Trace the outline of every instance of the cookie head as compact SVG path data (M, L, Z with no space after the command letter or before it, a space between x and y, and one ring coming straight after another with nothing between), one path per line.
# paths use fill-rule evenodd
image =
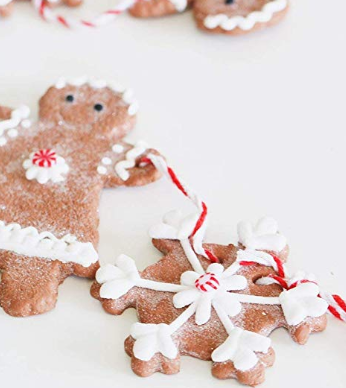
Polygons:
M233 35L237 35L261 29L267 26L273 25L280 21L288 9L288 0L196 0L194 7L194 11L196 20L199 27L210 32L229 34Z
M106 82L102 80L88 80L85 78L68 82L64 79L60 79L53 87L49 88L45 95L40 99L40 120L56 124L65 129L78 127L79 130L88 131L97 134L115 136L119 138L124 137L134 124L137 108L137 104L133 99L131 90L126 91Z

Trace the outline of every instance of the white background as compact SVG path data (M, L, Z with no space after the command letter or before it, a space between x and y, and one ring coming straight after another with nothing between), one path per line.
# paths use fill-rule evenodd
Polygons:
M85 74L115 79L134 88L141 105L137 126L129 140L144 139L163 153L178 172L208 203L211 215L206 241L225 244L236 241L236 223L242 219L255 220L266 213L277 218L291 245L291 269L301 268L315 273L324 289L346 296L345 203L346 194L345 177L345 69L346 3L340 0L319 1L302 0L294 2L286 20L276 27L256 34L236 38L204 34L195 28L191 12L165 19L141 21L123 15L111 25L99 30L73 32L40 21L29 4L17 4L14 17L6 21L0 20L0 104L14 106L26 102L36 114L37 100L59 75L73 76ZM119 317L107 315L101 308L100 303L89 296L90 281L70 277L61 287L57 309L43 316L15 320L0 310L0 380L3 387L125 387L214 387L239 386L236 381L219 381L211 377L209 363L184 357L180 374L174 376L156 375L147 379L140 379L132 373L129 359L123 349L123 342L136 318L134 310ZM146 229L160 220L162 214L173 208L191 209L190 204L164 179L148 187L105 191L101 202L100 255L102 263L111 262L122 252L136 259L140 269L159 259L159 255L151 245ZM344 388L346 379L345 359L346 325L331 318L325 333L312 336L306 346L295 345L283 329L271 335L277 355L275 366L267 371L266 388L289 387ZM88 0L83 8L75 12L85 15L90 11L105 8L113 2Z

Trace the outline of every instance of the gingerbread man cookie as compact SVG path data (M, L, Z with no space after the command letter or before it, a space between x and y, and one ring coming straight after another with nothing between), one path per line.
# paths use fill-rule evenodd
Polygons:
M5 17L9 16L12 13L13 9L13 4L14 0L0 0L0 16ZM82 0L47 0L47 4L50 6L54 6L60 3L66 4L68 6L72 7L79 6L82 2Z
M140 17L153 17L182 12L192 4L195 19L199 28L208 32L219 33L231 35L238 35L258 30L278 23L285 15L288 9L288 0L190 0L144 0L146 1L137 2L130 8L130 12L133 16Z
M139 321L133 325L130 335L125 342L125 348L131 359L133 372L141 376L148 376L155 372L171 374L179 372L181 355L188 355L212 362L212 374L219 379L236 378L242 383L254 386L264 381L265 368L273 365L275 356L268 337L274 329L285 327L293 340L300 344L306 344L310 333L323 331L327 325L326 315L328 304L313 276L302 271L290 277L285 264L288 256L287 239L279 233L276 221L270 218L263 218L254 225L249 222L241 222L238 226L239 245L202 244L207 214L207 206L181 182L160 156L148 155L147 162L152 162L161 172L169 177L182 193L191 199L199 211L184 218L177 210L167 214L162 222L150 230L154 246L164 254L162 259L140 272L137 268L134 260L122 254L113 265L108 264L98 270L91 292L94 297L100 300L104 309L111 314L118 315L128 308L136 308ZM345 301L337 307L339 312L345 316Z
M0 107L0 205L0 269L2 273L0 288L0 304L7 313L14 316L25 316L43 313L53 308L56 303L59 285L70 275L93 278L99 266L96 248L98 243L98 205L102 189L108 187L145 185L157 179L160 175L152 165L138 166L138 157L150 151L142 141L134 147L121 140L134 127L137 104L130 90L125 90L102 80L89 80L83 77L69 82L62 78L41 97L39 105L39 122L33 125L28 119L29 111L25 106L15 110Z

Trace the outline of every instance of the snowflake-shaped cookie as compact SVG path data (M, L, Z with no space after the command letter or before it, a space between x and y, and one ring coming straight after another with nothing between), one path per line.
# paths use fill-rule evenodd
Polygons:
M203 244L204 248L217 257L219 263L212 263L204 257L196 254L186 232L192 218L181 219L178 214L170 214L163 223L151 229L154 245L165 255L161 260L140 273L132 259L124 255L120 256L114 265L107 265L98 271L92 290L92 295L101 301L104 308L109 313L118 315L130 307L136 308L139 320L131 329L131 334L126 341L125 348L132 359L132 368L139 376L147 376L158 371L167 374L178 373L180 365L180 355L188 355L213 362L212 371L214 376L220 378L237 378L240 382L255 386L264 380L264 369L274 363L274 353L268 336L275 328L286 327L294 341L302 344L306 342L310 333L325 330L328 304L318 296L320 288L312 281L307 281L304 275L293 278L291 283L279 276L287 273L284 263L288 254L286 239L278 233L276 221L268 218L261 219L255 226L245 222L238 224L240 246L231 245ZM281 279L286 285L278 284L277 279Z

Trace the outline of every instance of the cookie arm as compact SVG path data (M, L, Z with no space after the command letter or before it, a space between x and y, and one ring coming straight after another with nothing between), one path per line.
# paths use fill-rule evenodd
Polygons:
M155 181L161 177L161 175L152 164L144 164L140 162L147 155L151 153L159 155L159 154L156 150L143 148L139 142L135 147L126 143L122 143L115 145L123 148L121 152L117 151L117 148L113 146L113 150L105 155L101 160L97 169L98 173L105 176L106 180L105 187L109 188L123 186L141 186L146 185Z

